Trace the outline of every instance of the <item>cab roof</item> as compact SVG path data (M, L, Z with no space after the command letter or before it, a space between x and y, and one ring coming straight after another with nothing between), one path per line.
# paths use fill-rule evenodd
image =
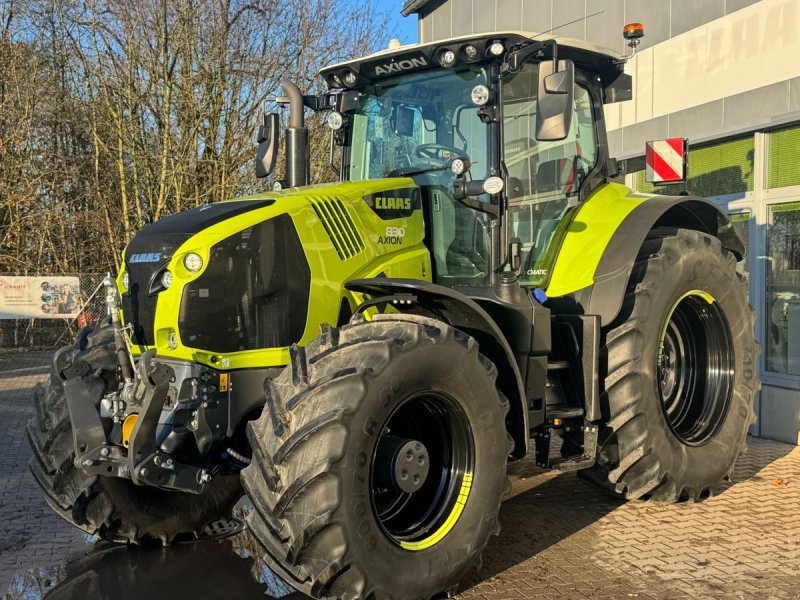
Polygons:
M329 87L343 87L334 79L335 75L341 82L341 76L348 71L354 72L359 80L352 87L396 75L402 72L440 67L438 57L446 48L456 51L461 59L459 64L488 62L487 50L492 43L501 42L509 50L535 42L554 40L558 46L559 58L570 58L579 67L598 73L606 83L613 81L623 72L625 58L615 51L584 40L550 35L543 35L522 31L504 31L468 35L421 44L410 44L384 50L356 59L328 66L319 71ZM466 59L460 50L470 43L478 48L478 57L471 61Z

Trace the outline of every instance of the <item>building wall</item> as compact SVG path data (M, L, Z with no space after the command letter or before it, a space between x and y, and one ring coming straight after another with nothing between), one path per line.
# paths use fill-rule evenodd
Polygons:
M647 34L641 48L647 48L714 20L758 2L760 0L449 0L445 2L431 1L420 13L420 41L427 42L463 34L503 30L522 30L536 32L552 32L556 35L586 39L620 52L625 49L621 34L623 25L630 22L644 22Z
M420 39L424 42L484 31L520 30L586 39L622 53L626 51L620 30L626 22L643 22L646 37L625 70L634 77L634 100L606 107L611 153L621 159L641 158L646 140L684 136L690 140L690 180L684 185L691 193L707 197L736 219L736 227L749 244L748 259L740 266L750 282L750 299L757 312L756 336L762 346L760 371L763 387L756 406L759 421L752 430L758 435L800 444L800 163L800 0L431 0L420 12ZM628 184L643 191L659 191L645 184L641 172L627 175Z
M686 137L696 143L795 120L800 116L800 2L796 0L450 0L430 3L420 12L420 40L424 42L484 31L520 30L586 39L622 53L626 49L621 33L624 23L644 22L646 35L635 56L625 69L635 77L634 101L608 107L608 124L612 153L620 159L641 155L646 140L669 137Z
M795 57L800 56L800 2L796 0L765 0L680 34L638 53L625 68L634 78L634 100L607 108L607 118L612 148L619 159L641 155L645 140L671 137L685 137L696 143L796 121L800 115L800 61Z

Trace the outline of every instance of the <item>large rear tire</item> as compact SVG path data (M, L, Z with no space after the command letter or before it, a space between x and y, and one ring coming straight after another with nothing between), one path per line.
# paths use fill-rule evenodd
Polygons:
M230 516L233 506L243 494L238 476L215 477L205 493L199 495L167 491L133 484L130 480L88 475L76 466L72 430L62 381L55 367L60 355L64 365L78 359L86 361L92 369L84 378L84 384L92 389L97 402L117 385L113 334L109 326L90 332L82 330L75 344L59 350L54 358L49 382L37 384L34 394L35 415L26 428L33 453L30 469L51 508L69 523L88 533L110 541L137 542L155 538L166 545L178 537L198 537L207 524Z
M496 368L478 352L476 340L440 321L412 315L379 315L372 321L348 325L339 329L324 328L321 337L304 348L293 348L291 365L277 378L266 383L267 405L260 419L248 427L254 462L242 472L244 487L255 509L248 522L265 550L264 561L297 588L316 598L426 599L453 589L479 558L491 535L498 533L498 507L507 488L506 463L512 444L504 422L510 404L495 388Z
M601 432L597 466L581 474L623 498L649 498L664 502L700 499L711 495L721 481L732 473L737 458L746 448L746 433L755 418L753 403L759 385L756 372L758 347L754 339L754 315L748 304L746 284L736 270L735 257L722 249L719 239L697 231L678 229L657 229L649 235L639 253L620 315L605 333L608 364L602 406L605 427Z

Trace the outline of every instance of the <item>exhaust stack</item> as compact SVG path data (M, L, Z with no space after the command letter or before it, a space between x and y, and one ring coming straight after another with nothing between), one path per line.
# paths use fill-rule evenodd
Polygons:
M286 133L286 182L289 187L308 185L310 165L308 149L308 131L304 124L304 106L303 97L298 87L289 78L284 78L281 83L285 94L289 99L290 108L288 125Z

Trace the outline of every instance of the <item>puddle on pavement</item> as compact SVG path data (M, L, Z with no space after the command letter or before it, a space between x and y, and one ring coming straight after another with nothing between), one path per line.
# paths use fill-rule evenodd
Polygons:
M233 537L172 545L166 548L156 544L129 546L99 541L92 544L87 550L66 556L63 564L55 567L32 569L17 576L5 596L10 600L32 600L38 598L53 600L83 600L106 599L120 600L148 598L152 600L169 597L259 599L301 600L307 597L296 591L265 567L254 569L253 551L255 542L246 531Z

